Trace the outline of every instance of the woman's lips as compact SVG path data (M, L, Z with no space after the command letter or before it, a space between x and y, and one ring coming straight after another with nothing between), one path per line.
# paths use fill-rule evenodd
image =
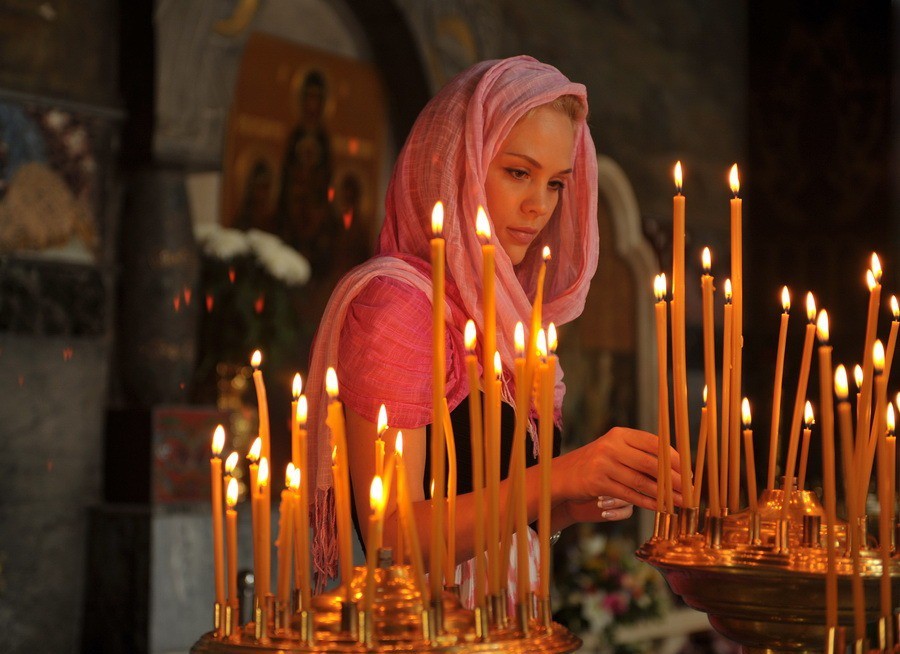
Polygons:
M507 227L507 232L513 241L522 245L529 245L533 240L537 234L536 230L528 228L521 228Z

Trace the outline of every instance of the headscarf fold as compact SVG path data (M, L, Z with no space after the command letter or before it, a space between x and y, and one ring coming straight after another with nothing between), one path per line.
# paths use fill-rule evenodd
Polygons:
M324 426L324 369L336 365L337 344L348 305L374 275L395 275L430 295L430 278L398 258L410 255L429 261L432 208L437 199L446 205L443 236L446 241L447 272L459 289L466 314L473 318L481 334L484 326L481 297L482 253L474 224L478 205L487 208L485 181L488 167L513 127L529 111L564 95L578 96L587 107L586 87L572 82L554 68L527 56L479 63L456 76L423 108L395 165L386 196L386 214L377 249L379 256L354 270L339 285L327 307L314 346L310 372L310 461L316 462L317 537L314 547L316 571L331 577L336 571L332 541L334 532L322 508L330 502L332 480L328 429ZM552 217L518 266L514 266L498 241L492 224L492 241L496 247L497 344L505 371L512 370L515 355L513 339L515 323L521 320L528 330L543 245L552 249L544 288L543 323L562 325L580 315L598 259L596 154L587 123L582 119L575 124L573 170ZM558 412L564 392L561 369L557 368L555 406ZM508 382L503 395L512 398ZM410 384L424 383L422 379L409 379Z

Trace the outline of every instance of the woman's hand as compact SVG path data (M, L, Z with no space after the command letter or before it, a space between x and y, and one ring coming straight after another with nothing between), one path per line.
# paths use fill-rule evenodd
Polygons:
M625 503L652 510L656 509L658 458L658 438L650 433L628 428L616 427L594 441L556 458L553 473L557 500L579 507L578 511L589 511L584 503L594 503L595 507L599 497L616 498ZM679 457L677 451L670 447L671 475L675 503L681 505L681 476L679 470Z
M609 522L629 519L633 513L633 504L617 498L601 497L594 500L564 503L560 508L564 514L563 518L567 525L579 522Z

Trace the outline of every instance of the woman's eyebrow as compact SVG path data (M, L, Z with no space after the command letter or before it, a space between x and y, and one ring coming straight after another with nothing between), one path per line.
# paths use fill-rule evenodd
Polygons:
M506 152L505 154L518 157L523 159L529 162L530 164L539 169L543 169L543 167L538 161L527 155L521 153L513 152ZM566 175L572 172L572 168L568 168L556 173L559 175Z

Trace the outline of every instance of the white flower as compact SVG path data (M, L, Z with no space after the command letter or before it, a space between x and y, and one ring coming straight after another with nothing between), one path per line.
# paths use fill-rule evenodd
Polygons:
M301 285L308 281L311 272L308 260L298 252L284 243L275 235L251 228L247 233L247 238L260 263L267 271L271 275L289 285Z
M589 624L588 630L593 633L600 633L613 622L613 618L611 614L602 604L606 594L605 592L586 594L582 601L582 615Z
M250 253L251 245L247 236L243 231L229 228L223 228L216 224L201 224L195 226L195 238L206 255L219 259L226 260Z
M589 559L601 556L606 548L606 536L600 533L595 533L583 538L580 543L580 547L584 555Z

